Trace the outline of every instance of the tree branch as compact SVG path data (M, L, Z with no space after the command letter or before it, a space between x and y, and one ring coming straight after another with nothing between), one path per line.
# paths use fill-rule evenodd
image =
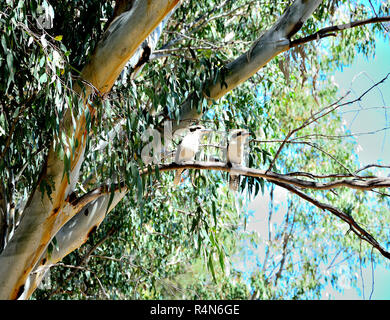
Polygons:
M390 259L390 252L386 251L375 239L375 238L361 227L359 225L353 218L353 217L332 206L328 204L323 203L313 198L290 185L278 182L273 182L277 185L284 188L297 195L303 199L311 203L317 207L323 210L329 211L331 213L335 215L345 222L350 226L350 230L356 234L359 238L365 241L378 250L382 255L388 259Z
M321 109L312 115L307 119L298 127L290 131L286 136L282 143L279 147L275 155L268 168L268 170L272 170L273 167L284 146L293 139L289 140L292 135L313 123L339 108L343 106L351 104L361 100L364 96L376 87L381 84L385 82L390 75L390 72L386 76L379 81L375 83L369 88L363 92L360 96L355 99L348 101L344 103L339 103L350 93L348 92L337 101ZM353 175L348 168L347 168L336 159L328 153L321 149L317 146L306 142L306 143L328 155L351 174Z
M161 165L159 167L159 172L183 169L212 170L231 172L244 176L263 178L271 182L277 182L289 184L303 189L324 190L345 187L358 190L371 190L379 188L385 188L390 187L390 177L356 177L349 179L347 178L337 179L333 181L325 182L319 182L312 180L297 179L289 174L281 174L266 170L262 170L240 166L232 167L227 166L226 163L220 162L210 162L188 161L180 164L173 163ZM148 174L148 169L144 169L139 173L144 174ZM337 175L332 176L337 178Z
M65 284L72 278L76 275L77 272L87 264L90 257L95 250L109 238L116 232L115 227L112 227L105 235L102 239L101 239L90 249L88 251L82 258L81 261L77 267L71 272L63 282ZM50 293L48 298L49 298L53 295L59 292L61 288L59 287ZM105 292L104 290L103 288L103 292Z
M287 249L289 241L291 238L295 222L295 212L293 213L293 217L292 221L290 225L288 224L289 220L289 214L292 206L289 203L286 214L283 235L282 255L282 259L280 261L280 266L278 270L275 275L275 281L274 279L275 287L278 282L278 281L282 274L288 251ZM288 226L289 230L287 231Z
M386 169L390 168L390 165L383 165L373 164L369 164L367 165L362 168L355 171L355 175L356 174L367 169L375 167L376 168L388 168Z
M127 192L127 188L122 187L121 191L117 190L108 209L108 205L110 197L110 193L102 192L108 188L103 186L72 201L74 208L80 209L76 215L63 226L55 236L57 242L57 246L49 256L47 249L39 260L39 262L30 274L25 286L23 294L20 297L20 299L28 299L38 286L42 280L44 276L51 266L61 261L64 257L84 244L88 239L90 234L100 226L106 216L123 198ZM97 194L98 198L94 199ZM84 206L81 210L82 203Z
M315 33L305 37L294 40L290 42L290 48L296 47L300 45L326 37L332 36L336 36L335 32L338 32L368 24L379 23L390 21L390 16L383 17L375 17L368 19L359 21L355 21L345 24L327 27L320 30Z
M251 77L255 74L274 57L290 48L290 37L296 33L319 5L321 1L319 0L310 1L296 0L275 23L272 27L263 34L254 42L249 50L227 65L222 69L217 79L211 79L205 83L203 94L209 101L209 103L220 98L228 92L232 90ZM189 95L188 99L184 101L180 109L180 123L175 122L173 126L173 131L186 127L188 123L181 121L188 119L198 119L202 116L198 112L197 103L193 103L195 99L195 93Z

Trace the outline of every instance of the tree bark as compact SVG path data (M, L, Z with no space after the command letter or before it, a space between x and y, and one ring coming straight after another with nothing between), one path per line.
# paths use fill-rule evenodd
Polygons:
M110 197L110 193L102 194L98 191L98 198L85 205L74 217L67 222L55 236L57 243L57 248L54 249L49 256L47 249L40 258L38 263L34 269L30 274L25 286L23 294L18 299L28 299L38 286L51 266L59 262L67 255L78 248L88 240L90 234L97 229L106 216L123 198L127 192L127 188L123 188L120 190L116 191L110 207L107 209Z

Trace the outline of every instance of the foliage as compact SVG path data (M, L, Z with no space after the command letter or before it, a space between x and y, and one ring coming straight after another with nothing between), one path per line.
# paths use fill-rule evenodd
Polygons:
M180 104L193 92L197 96L198 110L204 112L200 122L216 132L203 143L210 145L225 145L228 131L234 128L246 128L259 140L280 140L316 111L336 101L337 88L325 75L337 67L350 63L358 50L369 56L375 49L373 28L365 27L348 30L339 37L293 49L275 59L248 81L209 106L202 94L205 84L224 72L223 65L247 50L263 31L268 29L285 9L286 2L236 1L187 1L174 12L157 47L172 53L169 57L149 61L138 78L132 81L123 74L105 99L96 101L97 113L88 126L89 140L77 194L105 183L113 185L123 179L129 189L128 194L83 247L67 256L58 267L50 269L51 287L35 292L35 299L159 299L168 298L203 299L246 299L252 296L259 299L297 299L318 298L325 282L337 285L339 271L331 268L325 274L323 267L334 253L341 252L341 257L349 257L349 276L356 272L358 259L368 262L370 248L345 231L338 220L315 209L293 196L288 197L289 208L269 241L245 230L247 216L245 210L248 201L269 191L269 184L260 179L243 178L241 188L248 196L236 197L227 190L227 175L220 172L190 171L180 187L172 187L173 173L159 173L152 164L149 175L140 176L138 169L145 167L140 153L146 143L141 135L149 128L157 128L165 121L178 118ZM85 1L7 1L0 5L0 92L0 182L8 203L17 204L16 228L23 206L36 185L50 193L50 183L39 176L49 146L53 143L61 147L66 141L59 134L64 111L71 107L74 115L78 113L78 102L72 91L81 70L91 55L113 12L110 2L97 0ZM317 148L303 144L289 145L279 157L274 169L278 172L304 171L318 174L343 173L346 167L353 171L358 167L352 155L353 143L321 138L315 141ZM389 222L384 212L389 200L378 198L382 206L376 206L368 195L342 189L337 195L327 192L314 193L321 199L348 210L380 239L387 238L384 226ZM346 1L332 1L323 3L295 37L312 33L325 26L366 18L372 14L369 7ZM268 259L248 281L230 263L247 239L268 251ZM268 168L279 145L252 141L247 161L250 168ZM341 118L335 112L299 132L300 136L321 133L330 136L342 130ZM38 29L36 21L43 11L55 18L51 29ZM206 156L224 157L220 149L210 146L204 148ZM109 140L109 135L123 119L124 131ZM90 255L89 250L109 233L112 228L115 232ZM285 255L284 265L277 277L275 272L280 264L277 255ZM179 31L190 35L176 42ZM105 149L97 148L100 142L108 140ZM388 13L389 9L384 3L381 13ZM71 266L79 266L81 270L75 273ZM375 261L382 261L378 254L373 254ZM332 159L324 152L331 150Z

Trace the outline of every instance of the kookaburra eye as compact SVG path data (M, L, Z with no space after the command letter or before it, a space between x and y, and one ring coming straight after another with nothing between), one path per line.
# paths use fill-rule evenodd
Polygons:
M200 130L205 129L201 126L193 126L195 127L190 127L189 130L191 132L193 132L197 130Z

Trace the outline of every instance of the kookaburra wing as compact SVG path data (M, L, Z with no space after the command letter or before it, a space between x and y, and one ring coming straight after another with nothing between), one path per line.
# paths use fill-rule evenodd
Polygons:
M251 134L243 129L237 129L233 130L227 146L227 162L228 166L233 167L237 165L241 165L242 161L243 161L244 145L248 136ZM235 174L230 173L229 190L237 191L239 186L240 180L240 176Z
M206 129L200 125L196 125L190 127L187 135L183 139L179 145L176 152L175 159L175 163L180 164L185 161L189 161L194 160L196 154L199 150L199 146L201 137L205 132L211 131ZM181 179L181 175L184 169L180 169L176 171L174 180L174 184L177 185L179 184Z

